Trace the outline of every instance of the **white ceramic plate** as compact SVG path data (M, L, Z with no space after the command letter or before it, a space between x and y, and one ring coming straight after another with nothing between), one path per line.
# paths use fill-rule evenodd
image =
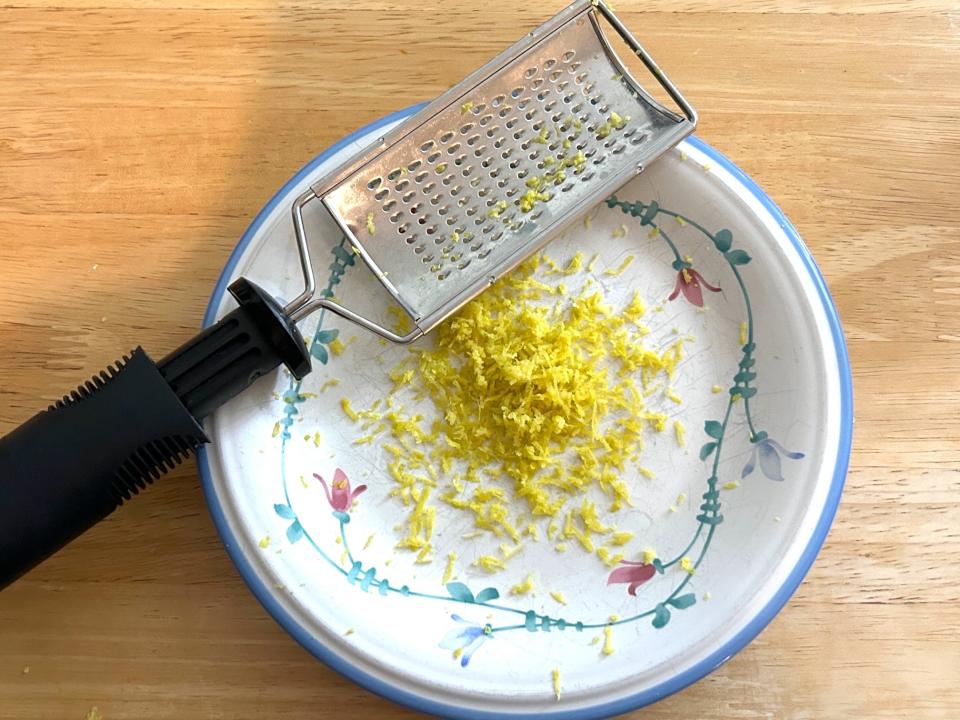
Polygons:
M649 401L688 428L682 449L671 431L650 434L641 462L657 476L645 479L633 468L624 473L637 505L616 515L617 526L636 535L622 549L627 560L639 562L643 548L654 548L662 573L627 564L616 571L574 546L559 554L553 542L528 542L503 572L488 574L470 563L498 546L488 538L463 539L473 522L460 511L438 504L435 562L417 566L411 553L397 551L395 525L403 515L381 442L353 444L363 434L339 407L343 397L364 408L389 391L388 372L409 350L380 344L376 338L327 314L304 323L315 350L314 370L300 386L284 372L263 379L205 423L213 443L200 459L207 498L225 544L248 584L270 613L312 653L364 686L401 703L448 717L604 717L650 703L702 677L746 644L784 604L811 564L836 510L847 465L852 423L849 367L839 323L822 279L791 225L756 185L706 144L691 138L616 194L623 201L643 203L639 217L603 205L588 228L578 224L546 252L563 264L576 250L600 254L592 275L611 303L620 307L637 289L648 304L646 345L660 349L680 336L693 336L672 385L682 404L656 396ZM408 115L414 107L362 129L316 159L286 185L252 223L224 270L205 319L208 324L232 308L225 285L243 274L286 299L301 291L289 213L290 202L328 168ZM330 249L340 239L318 212L308 215L321 288L328 283L342 301L383 316L383 304L366 269ZM314 472L331 482L338 468L366 491L347 515L339 498L326 495ZM705 309L691 287L668 300L678 286L678 259L720 292L700 286ZM456 586L441 583L447 551L457 551ZM509 588L533 572L536 595L510 595ZM349 345L340 356L328 352L332 329ZM630 255L636 260L617 278L604 273ZM610 630L611 655L602 652L611 615L621 618ZM552 671L559 670L563 694L555 696ZM626 579L646 579L631 596ZM684 555L697 567L693 575L680 566ZM559 604L548 591L562 591L567 604ZM341 383L320 391L331 378Z

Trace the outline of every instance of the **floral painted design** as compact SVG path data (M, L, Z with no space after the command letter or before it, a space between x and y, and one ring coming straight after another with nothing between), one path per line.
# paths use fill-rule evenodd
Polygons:
M452 619L463 627L454 627L443 638L439 644L440 648L452 650L455 658L458 658L462 667L466 667L473 655L485 641L492 636L492 629L489 624L479 625L466 620L457 614L452 614Z
M637 588L648 581L655 575L657 571L654 565L640 562L634 562L622 560L619 567L613 570L608 577L607 584L628 584L627 592L632 596L636 596Z
M703 307L704 303L703 296L703 287L712 292L721 292L721 288L709 284L698 271L689 266L679 269L675 287L673 291L668 297L668 301L673 301L682 293L686 300L697 307Z
M345 472L337 467L330 485L320 474L314 473L339 524L340 563L302 523L290 500L285 469L281 473L284 502L273 505L275 513L289 523L285 533L290 544L305 539L327 564L360 592L377 592L380 596L397 595L416 600L468 605L486 612L515 617L516 622L479 624L451 612L455 626L442 637L438 647L450 651L464 669L485 642L500 633L602 630L647 619L655 630L667 627L673 612L695 606L696 594L683 591L707 555L717 528L723 521L718 470L724 447L731 442L729 432L735 407L742 406L752 453L740 476L748 477L758 464L764 477L783 482L782 457L798 461L804 454L788 450L755 426L750 400L757 394L755 360L756 345L751 304L741 269L752 261L747 251L733 247L733 234L725 228L712 232L688 217L659 206L657 202L624 202L612 196L605 204L639 219L642 226L650 227L650 236L662 239L674 254L673 268L678 274L668 302L682 296L694 306L703 307L703 291L720 292L720 287L708 283L685 257L657 219L672 218L681 226L691 226L724 257L744 303L747 337L728 391L728 400L723 418L706 420L703 427L707 440L698 453L708 469L694 532L688 544L665 562L658 558L649 563L623 560L608 575L606 585L626 585L627 594L639 598L638 589L659 575L678 579L663 599L626 617L597 619L592 621L556 618L532 609L500 604L497 588L487 587L474 592L462 582L447 582L445 595L412 589L409 585L392 583L351 551L347 531L354 500L368 488L364 484L353 488ZM299 381L293 380L284 396L284 417L280 422L281 457L291 436L289 429L299 411L296 407L307 400ZM335 249L329 285L322 293L328 296L352 262L344 239ZM336 330L322 330L325 310L321 313L310 351L323 363L329 358L325 348L336 338Z
M756 466L758 459L761 472L769 479L777 481L783 481L781 455L792 460L798 460L804 457L804 453L786 450L780 443L768 437L766 433L762 432L752 440L753 448L749 459L741 473L741 479L745 478L752 473Z
M367 489L367 485L360 485L351 491L350 481L342 469L336 468L331 488L320 474L314 473L314 477L320 482L324 489L328 502L335 511L345 513L349 511L355 499Z

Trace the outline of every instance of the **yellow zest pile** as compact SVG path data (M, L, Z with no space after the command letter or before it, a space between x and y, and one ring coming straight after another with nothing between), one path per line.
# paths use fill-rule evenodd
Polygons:
M472 301L435 331L435 347L411 349L411 356L390 372L393 388L382 407L379 402L367 410L356 410L345 397L340 404L345 414L368 433L354 443L377 441L387 451L387 468L396 485L391 492L408 509L398 547L418 553L417 562L430 562L437 501L471 515L477 531L499 543L499 553L480 555L472 564L488 573L502 570L528 539L539 540L541 530L561 553L568 541L612 567L624 556L610 548L626 544L633 536L600 519L600 511L588 495L605 496L610 513L632 505L630 488L624 480L629 465L639 461L645 431L663 432L668 417L647 407L649 397L667 387L683 354L683 339L678 339L662 353L644 347L643 304L637 293L625 307L611 307L588 277L576 293L543 282L544 276L582 274L584 256L577 254L564 269L548 258L534 257ZM403 399L428 400L435 410L433 419L404 411Z

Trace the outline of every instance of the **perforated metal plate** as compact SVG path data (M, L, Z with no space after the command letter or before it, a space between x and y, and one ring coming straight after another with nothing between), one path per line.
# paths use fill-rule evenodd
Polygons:
M691 131L690 124L654 101L629 74L606 41L594 7L584 2L573 5L416 115L332 185L321 183L313 188L373 271L425 332L549 240L582 211L594 205Z

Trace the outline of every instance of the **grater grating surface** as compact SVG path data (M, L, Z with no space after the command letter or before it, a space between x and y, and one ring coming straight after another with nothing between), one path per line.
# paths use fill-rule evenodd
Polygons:
M324 306L394 340L408 341L420 336L538 249L584 211L599 202L692 131L697 116L606 6L581 0L566 9L412 117L369 150L356 156L318 183L302 202L319 197L359 254L417 326L415 332L403 339L324 298L306 304ZM622 35L688 116L686 120L660 105L633 78L608 43L600 17L604 18Z

